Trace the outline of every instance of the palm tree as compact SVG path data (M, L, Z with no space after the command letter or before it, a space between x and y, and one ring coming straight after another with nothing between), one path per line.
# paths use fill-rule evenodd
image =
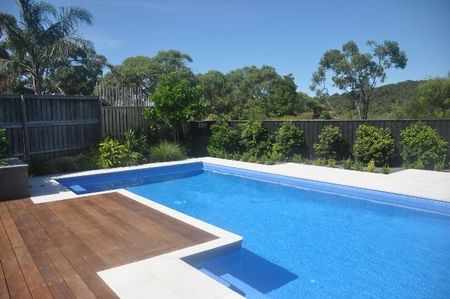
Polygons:
M57 9L53 6L45 2L30 0L16 0L20 10L19 22L14 16L4 13L0 13L0 74L10 80L27 80L36 94L43 94L46 84L51 85L49 74L54 67L67 61L74 52L93 48L92 44L78 36L76 29L81 23L92 24L92 16L86 9L75 7Z

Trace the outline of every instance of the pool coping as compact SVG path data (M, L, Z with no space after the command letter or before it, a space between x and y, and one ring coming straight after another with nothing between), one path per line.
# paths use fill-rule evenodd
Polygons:
M404 171L388 175L330 168L290 163L275 165L265 165L207 157L190 159L180 161L146 164L137 166L95 170L61 175L32 178L32 184L37 185L38 193L32 191L31 199L35 204L52 201L62 200L112 192L118 192L149 207L217 236L218 239L154 257L98 272L98 274L112 290L122 298L130 298L143 297L150 292L154 297L169 298L189 297L202 298L243 298L240 295L184 262L182 258L225 248L229 246L239 246L242 241L242 237L167 207L123 189L118 189L78 195L59 184L56 179L140 169L149 169L164 166L186 164L198 162L262 173L331 184L333 185L375 191L397 195L404 195L442 203L450 201L450 191L443 189L442 196L436 196L426 197L410 188L382 188L390 180L394 181L390 186L399 184L398 179ZM443 174L443 178L450 183L450 174ZM430 175L429 171L417 171L423 175ZM431 181L430 185L435 186L436 182ZM52 194L45 194L48 190Z

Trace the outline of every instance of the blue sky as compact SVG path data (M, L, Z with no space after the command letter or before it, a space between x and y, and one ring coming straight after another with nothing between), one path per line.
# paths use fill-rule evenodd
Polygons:
M195 61L190 65L196 73L215 69L223 72L249 65L272 65L282 74L293 73L299 90L309 92L310 79L323 53L328 49L339 48L348 40L354 40L364 49L367 40L383 41L387 39L396 40L407 54L409 59L406 69L389 71L386 83L391 83L411 79L415 80L438 76L446 76L450 70L450 0L398 0L386 0L370 1L358 0L334 1L315 0L308 1L192 0L188 1L174 0L78 0L49 0L56 6L80 6L89 10L94 16L94 25L80 27L80 34L94 42L97 52L106 56L111 63L118 64L128 57L138 55L154 56L158 50L177 49L189 54ZM18 13L14 0L1 0L0 9L13 14Z

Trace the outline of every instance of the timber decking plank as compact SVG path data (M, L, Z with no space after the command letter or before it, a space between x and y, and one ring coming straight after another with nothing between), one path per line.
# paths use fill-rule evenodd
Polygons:
M1 262L0 263L0 299L8 299L10 298L8 288L6 282L5 276L4 275L3 268Z
M32 298L20 267L4 227L2 219L0 226L0 261L2 265L4 276L8 289L10 297L25 298Z
M35 205L30 199L0 202L0 298L117 298L116 294L109 288L97 274L98 271L140 260L217 238L217 237L170 217L117 193L104 194Z
M22 273L25 273L24 277L33 298L50 298L51 294L34 261L17 228L7 209L3 207L0 210L0 215L2 219L4 227L12 246L21 269Z
M117 298L110 288L105 285L101 279L96 273L96 269L106 268L105 263L92 251L73 233L69 230L64 230L65 224L53 213L48 208L47 210L39 206L32 209L32 212L41 224L44 229L52 236L54 241L59 247L61 252L66 258L79 275L86 283L90 290L98 297Z
M27 213L27 209L23 206L24 202L18 201L10 201L7 205L16 224L19 232L22 236L41 274L46 282L48 287L54 298L75 298L73 294L60 275L47 254L42 244L48 239L43 236L40 236L40 240L34 233L30 221L26 221L24 217Z

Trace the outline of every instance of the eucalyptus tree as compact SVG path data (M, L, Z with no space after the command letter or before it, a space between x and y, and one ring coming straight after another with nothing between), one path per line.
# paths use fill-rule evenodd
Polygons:
M61 8L57 9L49 3L30 0L17 0L20 14L18 19L12 15L5 13L0 13L0 71L5 75L11 78L15 77L29 82L35 94L41 94L45 91L46 85L50 84L52 69L56 66L67 62L68 58L76 51L92 49L92 44L78 35L77 27L82 24L92 24L92 16L87 10L77 7Z
M357 110L360 119L367 119L369 111L371 97L374 89L378 83L383 83L387 77L386 70L393 68L404 69L407 63L407 56L405 52L400 49L397 42L387 40L382 44L378 44L373 41L368 41L367 44L372 49L372 53L361 53L355 42L349 41L342 46L342 50L334 49L325 52L320 61L317 71L313 74L312 81L311 90L316 92L319 98L321 98L327 95L326 79L328 71L332 73L332 78L333 86L347 93L353 102Z

